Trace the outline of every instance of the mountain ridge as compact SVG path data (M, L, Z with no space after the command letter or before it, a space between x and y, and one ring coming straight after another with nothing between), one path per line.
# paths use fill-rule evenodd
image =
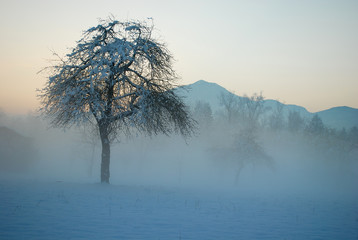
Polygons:
M305 107L294 104L287 104L271 99L265 99L264 104L266 108L273 110L278 103L283 104L284 108L283 109L284 116L286 119L290 111L295 111L299 112L301 116L308 120L312 118L316 114L320 117L325 125L329 127L338 129L345 128L349 129L354 126L358 127L358 109L347 106L339 106L316 112L310 112ZM179 96L183 97L185 102L191 107L194 107L197 101L200 101L209 103L212 109L213 113L219 112L222 108L219 99L220 94L225 94L230 92L230 91L216 83L200 80L176 89ZM237 97L244 97L233 93Z

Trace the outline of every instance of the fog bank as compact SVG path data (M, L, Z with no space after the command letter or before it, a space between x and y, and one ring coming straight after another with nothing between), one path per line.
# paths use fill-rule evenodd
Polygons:
M199 131L196 136L186 140L179 136L146 136L138 135L130 137L119 136L119 141L113 143L111 150L111 183L115 185L157 186L180 188L201 189L206 191L247 192L282 195L293 194L308 194L314 196L343 196L358 197L355 184L358 180L358 157L357 148L346 152L320 146L321 142L316 139L286 131L259 130L255 136L254 141L242 134L237 134L232 128L213 125ZM2 117L0 125L14 131L31 142L32 155L23 155L22 161L16 160L18 165L24 165L17 169L5 168L14 160L9 156L1 161L2 167L1 174L3 178L25 178L50 181L79 182L94 183L100 182L100 168L101 146L97 136L89 133L91 129L80 127L65 130L49 128L48 122L30 115L25 117ZM24 147L17 141L9 143L14 154Z

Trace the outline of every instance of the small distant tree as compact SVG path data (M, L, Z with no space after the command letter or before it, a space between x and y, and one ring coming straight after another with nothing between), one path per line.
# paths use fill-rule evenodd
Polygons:
M338 138L339 138L344 141L348 141L348 134L346 128L343 127L338 133Z
M267 110L264 106L264 97L261 92L260 94L255 93L251 96L244 95L244 96L239 98L238 101L239 117L241 124L242 127L247 129L253 133L257 131L261 123L260 122L263 113Z
M246 104L247 108L248 121L253 122L258 123L260 117L262 113L264 113L265 110L264 105L264 97L261 92L260 94L255 93L250 97L245 96L247 100Z
M308 134L316 136L322 136L325 131L325 127L323 122L321 118L316 114L315 114L310 121L306 127L306 130Z
M354 126L350 129L350 130L348 134L348 138L349 140L355 148L358 148L358 127Z
M110 175L110 143L119 132L135 129L150 134L177 132L185 136L191 135L194 127L194 122L190 116L186 107L183 102L173 91L175 78L177 78L172 66L172 56L164 44L153 37L153 25L146 22L132 21L121 22L111 19L100 22L98 26L93 27L84 32L83 36L69 54L62 58L53 66L49 67L50 75L45 86L40 92L39 96L42 102L41 111L47 116L51 118L53 126L68 127L73 125L90 123L97 126L102 145L101 182L109 183Z
M242 131L234 137L234 142L231 149L232 154L232 158L236 163L237 165L235 181L236 182L238 181L240 174L242 170L245 166L250 164L254 166L257 165L265 165L269 167L273 167L273 161L272 157L267 154L263 147L259 142L257 138L250 129L247 129Z
M220 94L219 99L220 103L223 107L229 124L238 124L245 128L249 128L254 131L259 126L259 122L260 118L265 111L264 102L264 98L261 92L260 94L255 93L251 96L244 95L243 97L236 96L236 95L230 92Z
M235 93L228 92L226 93L222 93L218 96L221 106L223 106L226 117L227 120L229 124L233 124L238 117L240 109L239 108L239 97L234 94Z
M234 128L230 128L231 133L234 137L233 142L229 147L225 146L221 148L213 149L213 155L222 160L223 161L230 161L233 165L230 167L234 167L236 171L235 182L237 182L243 168L250 164L255 165L263 164L272 165L272 158L268 155L266 153L263 147L259 144L258 135L258 131L260 123L260 119L265 111L264 102L264 98L262 94L256 94L256 93L249 97L245 94L242 98L232 93L228 92L227 93L223 93L219 96L220 104L224 108L229 125L231 124L235 124Z
M194 112L194 114L193 114L196 120L200 125L203 128L209 128L211 125L213 121L212 109L211 108L209 103L201 101L197 101L195 105Z
M295 133L299 132L300 131L304 128L305 122L303 118L301 116L299 112L295 111L290 111L288 117L287 126L289 131Z

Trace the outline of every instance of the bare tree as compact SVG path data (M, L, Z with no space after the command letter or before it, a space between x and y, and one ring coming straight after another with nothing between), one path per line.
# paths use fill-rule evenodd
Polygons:
M196 120L202 129L203 131L203 129L207 130L211 125L213 123L213 119L212 110L209 103L201 101L197 101L195 105L194 112L194 114L193 114Z
M314 136L321 136L325 133L326 129L326 128L321 118L316 114L315 114L309 122L307 126L306 127L306 131L309 135Z
M66 57L47 69L51 71L45 87L40 92L39 97L42 102L41 112L50 117L54 126L67 127L77 124L94 123L98 128L102 145L101 182L109 183L110 174L109 170L110 162L110 143L114 136L120 132L136 129L147 134L169 133L176 132L186 136L191 135L194 127L194 122L190 116L184 102L173 92L174 83L177 78L172 66L172 56L164 44L153 37L153 25L145 22L133 21L122 22L111 19L100 21L98 26L91 28L84 32L83 37Z
M222 93L218 96L220 104L224 107L224 110L229 124L233 124L235 120L238 116L239 112L239 98L234 93L228 92L226 93Z
M260 123L260 119L261 115L265 112L264 101L264 97L261 92L260 94L255 93L250 97L249 97L245 95L243 99L242 100L245 106L245 117L247 128L251 129L252 131L256 131Z
M304 128L305 122L305 121L301 116L299 112L295 111L290 111L288 117L288 124L287 122L288 130L295 133L296 133Z
M235 124L235 128L229 128L234 138L231 146L213 149L213 155L220 159L222 161L231 162L230 167L236 169L235 178L235 182L237 183L241 172L243 168L250 164L254 165L261 164L265 164L269 166L273 166L273 160L265 151L259 142L257 133L260 123L260 119L265 111L264 100L262 93L258 94L253 94L250 98L245 94L242 98L230 92L223 93L219 96L219 100L225 111L227 119L229 124Z
M250 129L247 129L242 131L234 137L234 142L231 149L232 154L232 158L237 164L236 175L235 180L236 184L239 178L239 177L242 170L245 166L250 164L254 166L257 165L265 165L271 168L273 167L273 161L272 157L268 155L263 147L259 142L257 138Z

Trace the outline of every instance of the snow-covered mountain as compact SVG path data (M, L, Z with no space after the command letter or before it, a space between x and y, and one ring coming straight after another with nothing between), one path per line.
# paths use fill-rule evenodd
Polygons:
M187 104L192 107L194 107L197 101L201 101L209 103L213 111L214 112L220 109L221 108L219 98L220 95L229 93L229 91L217 84L204 81L205 80L200 80L196 82L195 83L184 86L177 89L177 94L185 99L186 104Z
M358 109L347 107L335 107L327 110L321 111L314 113L310 112L305 108L301 106L289 104L283 104L283 112L286 117L290 111L295 111L299 112L302 117L306 119L310 119L314 114L318 114L318 115L327 126L339 129L344 127L348 129L354 126L358 126ZM177 93L185 99L185 101L190 107L194 107L197 101L200 101L209 103L214 113L219 111L223 108L220 104L219 95L227 93L230 91L215 83L208 82L203 80L200 80L192 84L186 85L177 89ZM268 109L267 114L268 114L275 109L278 102L278 100L266 99L264 105ZM238 98L243 96L237 96Z

